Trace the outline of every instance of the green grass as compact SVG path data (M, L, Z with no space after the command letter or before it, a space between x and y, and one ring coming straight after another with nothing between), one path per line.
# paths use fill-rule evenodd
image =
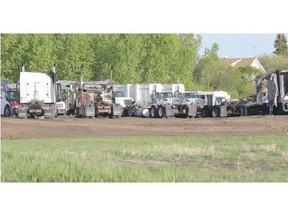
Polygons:
M288 182L288 153L287 136L243 137L238 137L137 137L110 137L66 139L2 140L1 169L2 173L1 182Z

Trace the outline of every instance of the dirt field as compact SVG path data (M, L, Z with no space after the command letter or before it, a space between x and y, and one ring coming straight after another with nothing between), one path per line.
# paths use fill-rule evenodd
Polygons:
M1 118L1 139L43 138L70 137L115 136L146 136L150 135L157 136L220 136L247 135L288 135L288 115L283 116L257 116L241 117L219 118L206 118L208 119L198 118L187 119L179 118L158 119L140 118L131 118L111 119L107 118L97 119L78 119L71 117L60 117L54 120L44 119L29 119Z

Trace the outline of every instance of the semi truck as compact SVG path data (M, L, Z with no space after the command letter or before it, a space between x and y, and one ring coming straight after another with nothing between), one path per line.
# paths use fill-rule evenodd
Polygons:
M20 73L20 101L18 109L18 118L33 118L41 116L45 118L53 118L57 117L56 98L56 74L55 65L53 66L51 71L47 72L26 72L23 64L22 69Z
M183 84L171 84L149 83L147 84L130 84L114 86L117 87L115 88L123 91L127 97L131 97L133 99L133 103L130 106L126 107L126 115L131 116L135 115L137 116L146 117L150 116L152 118L161 118L165 117L174 116L178 111L176 107L173 104L177 98L180 93L184 92L185 88Z
M115 102L115 96L113 93L113 87L109 79L107 80L84 82L80 81L70 85L70 108L68 113L74 113L75 117L91 118L94 117L104 117L108 116L111 118L115 117L118 118L122 115L122 106Z
M69 100L70 102L69 96L70 84L73 84L77 81L67 80L57 80L56 82L57 90L56 95L56 99L57 115L66 115L69 109Z
M230 100L231 98L229 94L225 91L197 91L196 94L198 98L203 99L203 107L201 107L201 117L227 117L227 107L226 102Z
M130 107L132 104L133 100L134 99L130 97L126 94L129 94L129 90L130 85L121 85L117 84L119 85L113 85L113 92L115 99L115 103L117 103L121 105L122 107L122 115L125 116L125 110L127 110L126 106L127 107Z
M230 95L227 92L223 91L188 91L183 93L181 97L174 103L174 107L175 105L179 111L179 115L183 117L226 117L227 115L225 102L230 99Z

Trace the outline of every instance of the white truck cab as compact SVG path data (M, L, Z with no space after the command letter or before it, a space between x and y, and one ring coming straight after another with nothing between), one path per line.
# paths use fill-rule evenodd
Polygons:
M125 96L124 90L123 92L122 90L118 88L117 90L117 87L115 91L114 89L114 94L113 92L115 99L115 103L116 103L121 105L123 109L128 105L129 105L133 102L133 98ZM114 88L115 90L115 87Z
M10 103L6 98L4 93L2 91L1 94L1 116L7 117L11 116L12 110Z

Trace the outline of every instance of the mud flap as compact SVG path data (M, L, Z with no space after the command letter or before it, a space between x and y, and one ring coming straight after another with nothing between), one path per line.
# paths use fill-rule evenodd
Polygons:
M27 113L28 109L18 109L18 118L27 118L28 117Z
M227 117L227 105L221 105L220 108L220 117Z
M165 108L166 117L173 117L174 115L174 109L170 106L172 105L166 105Z
M95 106L93 104L89 104L89 105L85 107L84 113L85 117L94 117L95 115Z
M112 110L114 112L112 114L115 116L121 116L122 114L122 106L119 104L115 104L114 102Z
M45 109L44 112L44 118L55 118L55 111L52 107L52 109Z
M197 115L197 106L191 105L189 105L188 108L188 116L191 117L196 117Z

